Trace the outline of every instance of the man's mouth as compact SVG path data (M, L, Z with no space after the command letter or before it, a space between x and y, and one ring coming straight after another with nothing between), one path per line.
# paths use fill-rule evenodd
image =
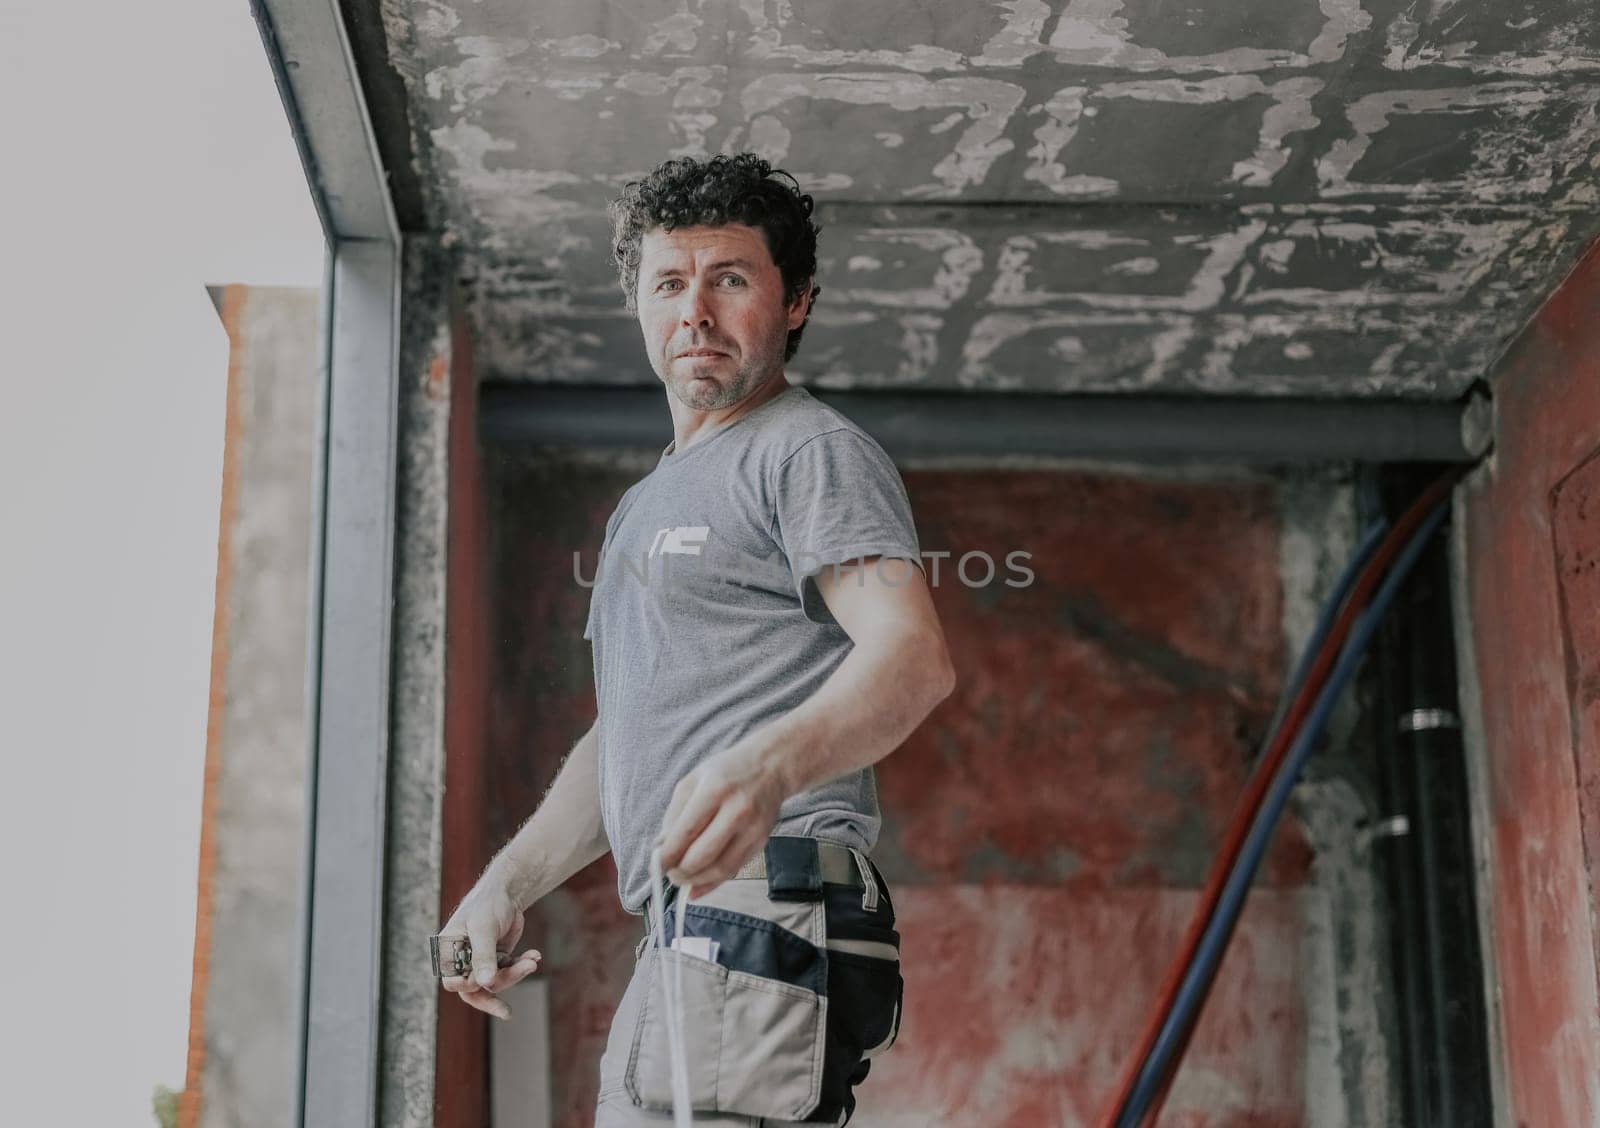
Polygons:
M728 355L718 350L704 349L694 349L678 353L678 358L717 357Z

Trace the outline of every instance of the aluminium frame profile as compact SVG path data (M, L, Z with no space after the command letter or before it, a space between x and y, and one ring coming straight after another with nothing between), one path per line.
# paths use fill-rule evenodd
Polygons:
M314 454L307 679L307 784L300 892L299 990L292 1104L294 1125L374 1125L378 1119L391 643L395 554L401 236L338 0L251 0L251 5L328 243L321 322L322 344Z

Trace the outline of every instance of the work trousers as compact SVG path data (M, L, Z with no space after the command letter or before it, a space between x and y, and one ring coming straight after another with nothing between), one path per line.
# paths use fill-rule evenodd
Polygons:
M890 1049L898 1034L903 996L898 934L887 886L873 864L859 853L856 860L872 880L852 885L828 882L810 890L777 885L778 877L728 880L687 909L683 948L672 947L676 904L668 904L665 915L667 950L658 949L653 931L647 931L636 950L635 968L613 1020L601 1065L596 1128L661 1128L672 1125L671 1072L660 977L681 976L681 1009L694 1124L719 1128L771 1128L805 1124L846 1125L855 1108L854 1088L867 1076L872 1058ZM767 855L792 874L785 857L816 848L813 838L773 839Z

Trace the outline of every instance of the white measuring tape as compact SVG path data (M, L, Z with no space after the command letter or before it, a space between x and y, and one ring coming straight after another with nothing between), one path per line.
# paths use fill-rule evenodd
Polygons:
M679 886L678 909L675 918L673 947L680 950L672 963L673 975L664 974L663 955L668 949L665 939L662 866L659 847L651 851L649 908L657 947L664 1012L668 1035L674 1126L678 1128L692 1128L692 1119L688 1072L686 1039L683 1025L682 944L689 891Z

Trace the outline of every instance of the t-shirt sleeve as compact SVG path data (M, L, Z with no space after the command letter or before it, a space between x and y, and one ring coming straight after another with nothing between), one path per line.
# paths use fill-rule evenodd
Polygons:
M813 579L823 568L873 554L904 559L921 569L920 550L908 495L896 467L878 444L851 429L841 428L812 437L786 458L776 471L772 535L785 555L805 616L819 623L835 622Z

